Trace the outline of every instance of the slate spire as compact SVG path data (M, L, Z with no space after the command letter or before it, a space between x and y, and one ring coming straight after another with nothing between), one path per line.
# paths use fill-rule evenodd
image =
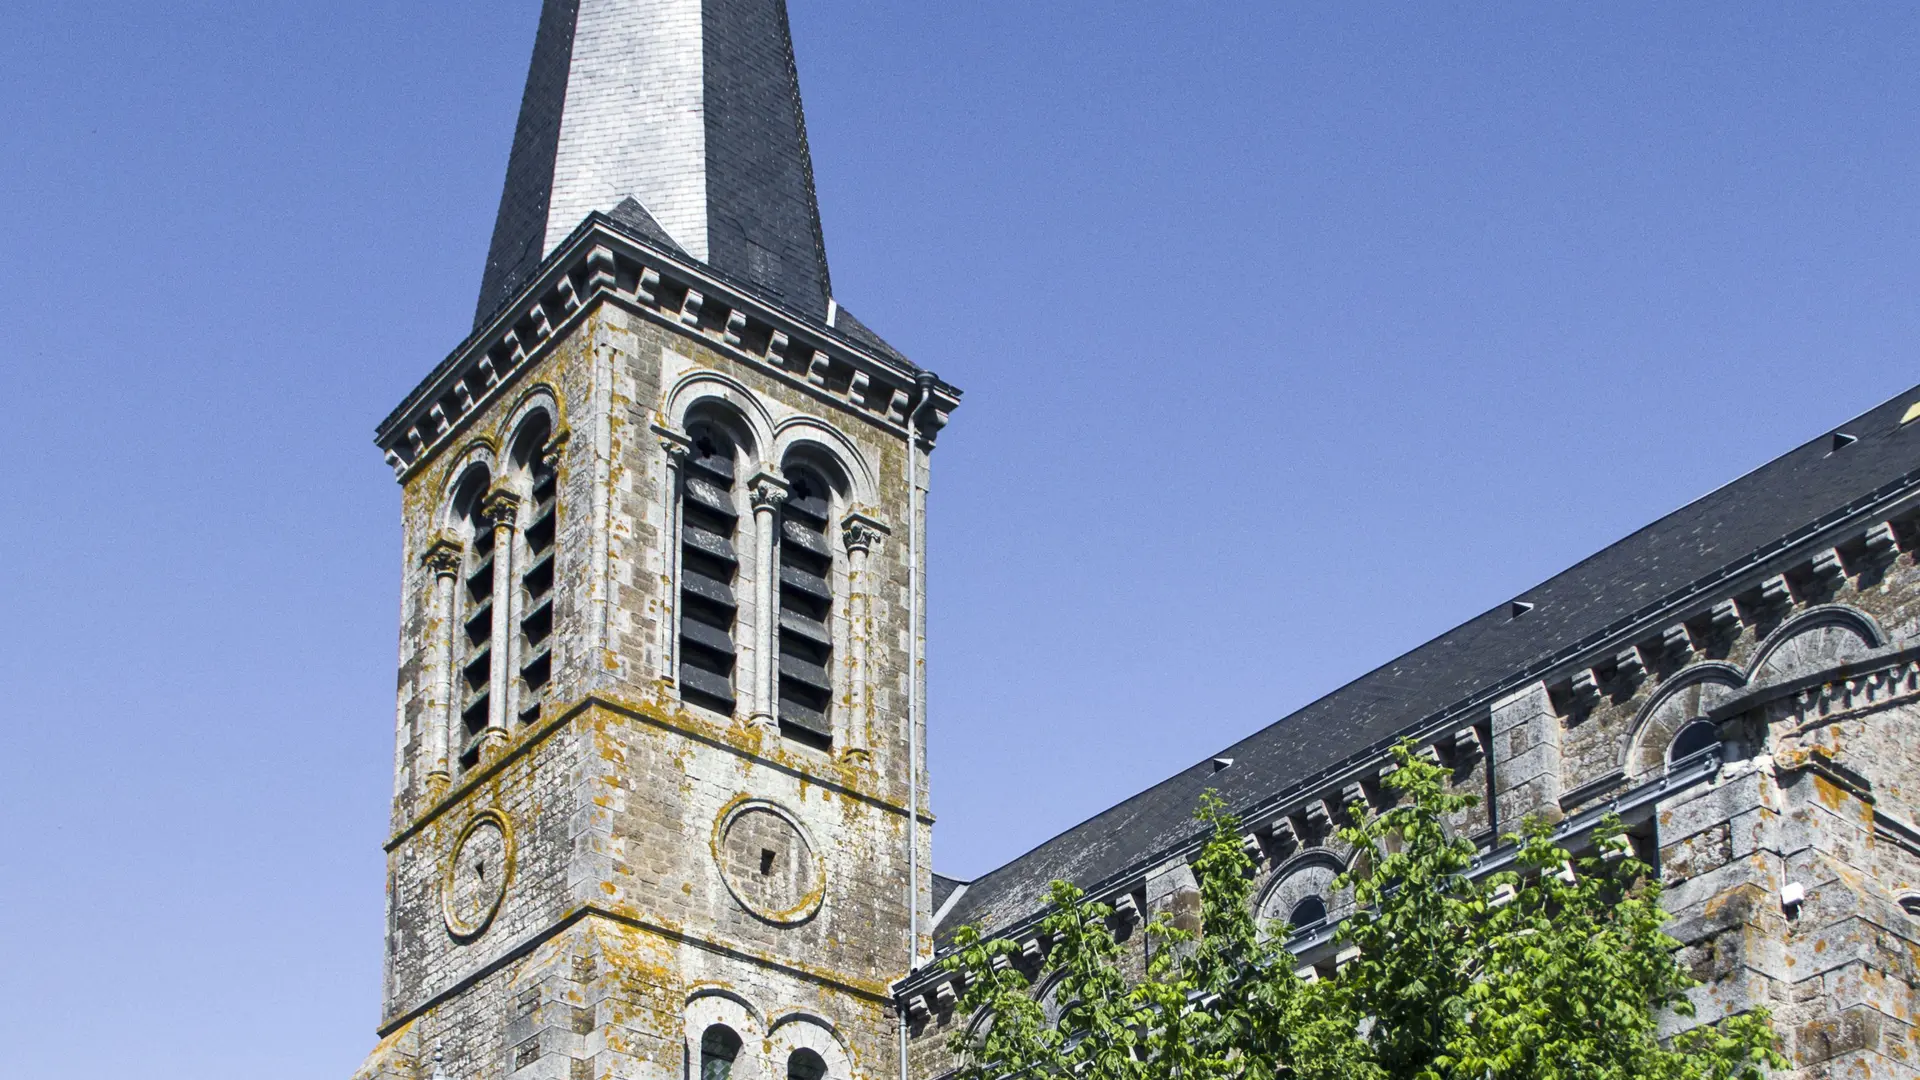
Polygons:
M770 300L818 320L826 319L830 288L785 0L545 0L476 312L477 326L519 289L547 255L592 211L605 212L652 239L665 242Z

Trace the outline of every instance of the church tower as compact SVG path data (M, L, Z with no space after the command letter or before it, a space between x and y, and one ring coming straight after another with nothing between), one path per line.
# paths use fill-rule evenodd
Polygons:
M959 393L902 356L838 305L830 286L784 0L545 0L472 333L379 426L376 439L402 488L404 564L381 1040L359 1076L422 1079L876 1080L896 1074L901 1043L887 988L930 949L922 657L925 494L930 450Z

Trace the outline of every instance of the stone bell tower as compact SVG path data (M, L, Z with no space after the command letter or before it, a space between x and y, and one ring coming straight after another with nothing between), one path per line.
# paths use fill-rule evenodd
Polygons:
M837 304L828 276L783 0L545 0L473 332L378 426L377 439L402 488L404 564L381 1040L361 1077L878 1080L896 1073L898 1041L887 987L928 951L929 870L922 670L924 514L929 452L959 393L904 358Z

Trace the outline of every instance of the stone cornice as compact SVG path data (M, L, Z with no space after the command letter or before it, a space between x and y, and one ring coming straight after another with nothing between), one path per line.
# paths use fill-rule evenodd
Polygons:
M588 217L559 247L522 293L451 353L376 429L375 440L401 482L444 447L472 416L503 393L599 299L612 299L699 338L709 347L743 361L792 386L836 404L905 439L913 415L921 441L929 444L959 403L960 391L934 377L922 393L923 368L860 345L839 332L760 299L687 258L664 251L598 212Z
M743 748L697 727L602 693L589 692L514 739L496 759L468 772L447 790L419 805L412 819L396 824L383 848L389 855L430 826L433 822L463 804L467 797L584 713L597 708L663 729L734 755L754 765L785 773L807 784L900 818L907 817L908 807L882 793L838 780L828 775L796 768L791 763ZM917 820L930 828L937 818L923 806L918 809Z
M1565 844L1588 833L1613 814L1631 821L1659 801L1721 777L1724 763L1718 752L1699 754L1604 803L1571 816L1557 824L1550 836L1555 843ZM1089 899L1109 903L1117 890L1124 894L1138 884L1146 868L1171 861L1189 859L1203 847L1207 837L1202 834L1155 853L1127 870L1085 888ZM904 1005L912 997L932 992L940 983L951 983L956 977L937 963L953 951L940 947L932 960L917 965L914 970L893 984L894 999ZM1519 854L1519 846L1496 842L1483 848L1466 873L1475 878L1511 867ZM1050 908L1038 903L1030 914L1004 927L987 929L988 936L1019 940L1032 938ZM1297 956L1313 953L1334 939L1339 923L1297 935L1286 943Z
M498 954L442 986L422 993L411 1005L382 1020L376 1032L385 1037L439 1005L532 952L536 948L588 918L606 919L691 947L780 972L803 981L832 988L882 1006L892 1000L888 985L872 980L851 981L821 967L802 965L761 953L594 903L575 903L555 918L503 946Z
M1775 577L1799 577L1822 572L1821 566L1843 561L1834 553L1848 549L1866 550L1874 538L1895 536L1891 521L1913 515L1920 488L1919 471L1834 511L1667 596L1627 618L1571 644L1376 743L1332 767L1289 784L1275 794L1235 812L1252 827L1265 820L1296 811L1303 800L1312 800L1370 774L1391 746L1408 737L1419 743L1451 743L1450 733L1463 735L1486 718L1491 704L1531 684L1543 682L1565 694L1580 675L1618 661L1619 653L1636 643L1665 636L1663 630L1708 617L1735 597L1762 592Z

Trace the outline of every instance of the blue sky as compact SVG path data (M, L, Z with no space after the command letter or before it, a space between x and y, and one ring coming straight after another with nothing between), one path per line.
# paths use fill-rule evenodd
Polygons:
M1916 382L1916 10L1904 5L1351 5L1068 3L875 4L798 0L793 18L836 292L864 320L968 393L935 457L930 596L936 865L970 877ZM15 5L0 15L0 303L7 410L0 450L18 468L2 533L0 806L14 848L0 873L0 1054L19 1075L344 1078L374 1042L398 569L395 486L369 439L372 426L466 331L537 14L535 1Z

